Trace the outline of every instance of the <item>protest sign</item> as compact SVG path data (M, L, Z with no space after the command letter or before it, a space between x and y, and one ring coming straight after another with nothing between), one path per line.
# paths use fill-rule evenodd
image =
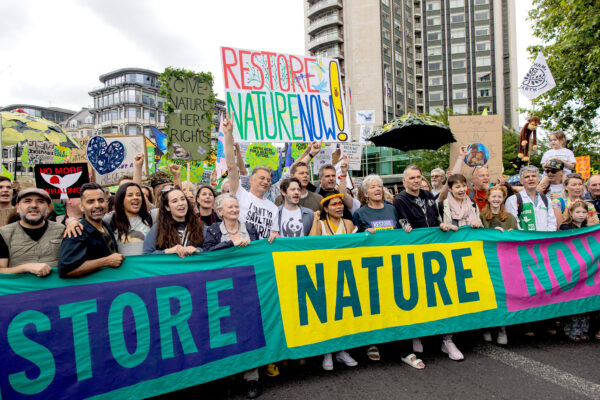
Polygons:
M374 124L375 122L375 111L373 110L359 110L357 111L356 112L356 123L360 125L369 124Z
M45 141L27 140L27 164L30 166L34 166L40 164L50 164L55 162L55 149L54 151L55 144L49 141Z
M371 142L366 139L370 136L374 129L374 125L370 124L368 125L360 125L360 134L359 143L364 144L368 144Z
M54 199L79 198L81 185L89 182L88 163L69 163L67 164L39 164L34 167L34 171L36 187L44 190Z
M503 155L502 150L502 115L477 115L475 116L453 116L449 117L449 126L457 142L450 144L450 165L454 165L457 156L461 146L469 146L474 143L479 145L483 145L488 151L483 153L492 183L501 175L503 170L502 159ZM465 176L473 176L473 168L464 161L461 172Z
M161 76L161 81L166 92L167 126L168 145L167 150L170 159L203 160L209 158L213 111L215 96L212 89L212 76L208 74L198 74L186 71L167 68Z
M590 156L581 156L579 157L575 157L576 161L576 173L580 173L583 179L588 179L591 175Z
M117 185L120 179L124 175L129 175L133 176L134 170L134 160L136 154L144 153L144 165L142 169L142 179L146 178L148 174L148 168L146 150L145 136L141 135L137 136L118 136L106 137L98 135L90 138L87 144L86 151L86 155L87 159L94 171L94 181L104 187Z
M244 50L227 47L221 47L227 108L233 119L235 140L254 142L309 142L315 140L321 140L325 142L345 142L350 140L350 126L341 79L340 68L337 59L283 54L273 52Z
M362 149L362 145L358 143L345 143L340 145L341 149L341 157L347 157L349 165L350 170L361 170Z
M299 159L299 158L304 152L307 148L309 144L307 143L292 143L291 146L292 146L291 155L292 157L295 161Z
M180 165L181 179L183 181L187 181L187 169L188 161L184 160L168 160L166 154L159 159L156 165L155 171L161 170L168 171L168 166L171 164ZM197 161L189 161L190 167L190 182L197 183L202 182L204 168L208 166L207 162L203 161L195 160Z
M332 164L333 156L333 149L329 148L323 148L313 159L313 173L318 174L320 168L324 165L328 164Z
M530 100L537 98L540 95L552 89L556 86L554 79L544 57L542 52L540 51L538 55L523 80L518 91Z
M269 143L254 143L249 145L248 149L246 152L246 158L245 160L249 167L254 168L258 166L266 166L274 170L277 170L279 161L278 151L276 147Z
M56 164L60 164L64 162L70 155L71 149L67 147L59 146L55 146L54 151L54 163Z
M557 232L502 231L464 227L457 232L443 232L438 228L386 231L371 235L360 234L278 239L270 245L266 240L251 243L248 247L199 253L181 260L177 255L127 256L119 269L106 268L80 279L60 279L55 271L43 280L29 274L18 276L0 274L0 351L4 359L0 379L1 398L109 398L113 400L150 397L221 378L281 360L303 358L385 342L536 321L600 310L600 291L597 260L600 256L600 232L597 227Z

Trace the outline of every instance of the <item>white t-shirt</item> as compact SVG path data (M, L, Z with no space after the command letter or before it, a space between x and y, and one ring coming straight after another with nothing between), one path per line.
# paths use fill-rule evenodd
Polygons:
M547 151L543 154L541 162L543 166L547 161L551 159L556 158L569 163L574 163L576 162L574 154L570 149L564 148L558 149L552 149ZM571 170L565 167L563 173L568 174L572 172Z
M291 211L283 207L281 216L281 220L280 229L279 233L281 237L301 237L306 236L307 233L304 230L302 220L302 213L300 208L293 211Z
M271 231L278 231L279 222L278 219L278 208L274 203L268 200L258 198L251 193L247 191L240 185L236 193L240 208L240 221L246 223L252 224L256 229L260 238L269 238Z
M549 198L551 194L558 194L561 198L563 195L563 184L552 184L551 183L549 192L547 194Z

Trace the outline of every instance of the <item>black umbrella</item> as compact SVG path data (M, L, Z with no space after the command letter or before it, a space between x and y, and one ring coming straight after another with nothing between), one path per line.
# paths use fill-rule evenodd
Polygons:
M448 126L428 116L408 114L401 117L396 118L387 124L373 132L366 140L370 141L378 146L390 147L405 151L424 149L433 150L438 150L442 145L457 142Z

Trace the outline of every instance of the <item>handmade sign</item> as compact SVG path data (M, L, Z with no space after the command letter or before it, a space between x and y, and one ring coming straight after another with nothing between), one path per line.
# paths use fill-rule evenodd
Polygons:
M582 178L584 179L588 179L591 175L590 156L582 156L578 157L575 157L576 161L576 172L581 174Z
M503 170L502 161L502 115L477 115L475 116L453 116L449 117L449 125L457 142L450 145L450 165L454 165L456 159L461 146L469 146L474 143L477 145L477 153L480 147L483 153L474 154L470 161L472 161L472 167L463 162L461 173L465 176L470 178L473 174L473 166L481 166L480 161L484 160L489 171L491 181L495 182L497 178L501 175ZM470 147L469 153L476 151L476 147Z
M180 166L181 176L182 181L187 181L187 167L188 161L184 160L171 160L167 159L166 154L160 158L155 167L155 171L161 170L168 171L168 165L175 164ZM204 168L209 165L204 161L190 161L190 182L197 183L202 182Z
M320 168L324 165L328 164L332 164L333 156L333 149L329 148L323 148L313 159L313 173L318 174Z
M246 152L246 158L245 160L249 167L254 168L258 166L266 166L274 170L278 169L279 161L278 151L276 147L269 143L254 143L249 145L248 149Z
M350 127L338 61L330 58L291 55L264 51L242 50L223 46L221 50L227 108L234 121L234 134L237 140L255 142L309 142L315 140L321 140L325 142L345 142L350 140Z
M67 159L70 155L71 149L67 147L59 146L55 146L54 151L54 162L55 164L59 164L64 163L65 159Z
M147 164L145 136L141 135L137 136L121 136L105 137L98 135L90 138L87 144L86 151L87 158L94 171L94 181L104 187L112 186L117 184L123 175L133 175L134 169L134 158L136 154L144 153L143 179L147 178L148 170L148 164Z
M442 232L439 228L382 231L374 235L357 234L279 239L270 244L264 239L244 247L201 253L181 259L176 255L127 256L119 269L107 268L78 279L60 279L56 271L44 279L28 274L14 275L0 274L0 352L3 358L0 373L0 390L3 399L59 399L104 398L114 400L151 397L218 379L281 360L303 358L385 342L565 317L600 310L600 290L597 261L600 256L600 232L597 227L557 232L500 232L494 229L472 229L465 227L456 232Z
M360 111L356 111L356 123L360 125L367 124L374 124L375 122L375 111L373 110L358 110Z
M27 164L30 166L34 166L40 164L45 164L54 163L55 159L55 144L49 141L45 141L27 140Z
M67 164L39 164L34 167L34 171L36 187L44 190L54 199L79 198L81 185L89 182L89 177L87 163L71 163Z
M350 170L361 170L362 149L362 145L358 143L345 143L340 145L341 151L341 157L347 157L348 162Z
M170 159L203 160L209 158L211 139L211 129L215 96L212 89L212 76L208 74L198 74L188 71L167 68L161 76L161 81L167 97L165 106L167 110L167 128L168 144L167 151Z

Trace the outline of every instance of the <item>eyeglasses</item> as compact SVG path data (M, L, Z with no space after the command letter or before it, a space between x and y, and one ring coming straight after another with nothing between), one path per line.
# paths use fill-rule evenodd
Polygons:
M546 174L547 173L551 173L554 174L558 172L560 170L554 169L545 169Z

